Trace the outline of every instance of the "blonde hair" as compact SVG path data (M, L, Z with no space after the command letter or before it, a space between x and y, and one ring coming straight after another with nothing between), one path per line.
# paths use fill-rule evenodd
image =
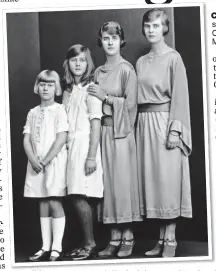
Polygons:
M61 96L62 92L62 90L60 82L60 78L57 72L53 70L44 70L40 72L36 78L36 80L34 86L34 93L37 94L38 94L38 84L41 82L54 82L55 84L56 96Z
M72 90L74 83L74 78L69 66L69 59L77 56L81 53L85 53L85 55L87 63L87 67L85 72L82 76L81 78L81 82L83 86L93 81L94 77L94 73L95 67L92 59L90 49L80 44L76 44L76 45L71 46L68 50L67 54L66 59L63 64L64 72L63 82L64 88L65 89L70 92Z

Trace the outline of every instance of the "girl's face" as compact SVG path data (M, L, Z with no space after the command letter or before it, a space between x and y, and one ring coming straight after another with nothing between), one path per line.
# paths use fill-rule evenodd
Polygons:
M86 57L84 52L83 52L78 55L69 59L69 66L70 70L73 75L74 76L78 77L82 77L85 72L87 68L87 62Z
M56 82L50 81L51 82L42 81L38 83L38 93L41 99L45 101L50 101L54 100L56 90L55 83Z
M154 44L159 43L163 38L164 40L163 31L164 31L163 26L161 20L161 18L157 18L157 19L151 22L145 22L144 25L144 31L147 39L150 43Z
M120 49L121 41L120 37L116 34L110 34L106 32L103 32L101 38L102 46L106 55L108 56L112 56L120 53Z

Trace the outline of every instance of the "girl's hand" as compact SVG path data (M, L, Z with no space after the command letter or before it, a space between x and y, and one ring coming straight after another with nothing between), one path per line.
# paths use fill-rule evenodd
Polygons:
M37 159L33 161L31 161L31 165L33 169L37 174L41 172L43 170L43 166L41 165L39 160Z
M180 135L179 133L175 131L171 131L168 136L166 145L167 149L173 149L179 146L180 140Z
M87 176L93 173L96 169L96 162L97 161L93 160L86 159L85 166L84 171L85 169L85 175Z
M104 101L105 97L106 97L106 93L99 87L100 86L94 83L92 83L92 85L91 83L87 89L87 92L91 95L92 95L96 97L102 101Z

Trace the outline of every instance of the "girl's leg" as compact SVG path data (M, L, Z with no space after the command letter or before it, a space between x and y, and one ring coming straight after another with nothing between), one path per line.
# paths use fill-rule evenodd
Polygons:
M174 220L170 220L166 225L166 227L164 239L165 240L164 244L164 248L163 252L162 257L174 257L177 245L175 234L176 226L176 221Z
M81 225L84 235L84 241L85 245L84 246L77 254L73 256L73 260L85 260L91 258L95 253L95 248L96 246L94 238L93 227L93 209L90 203L91 201L84 196L80 195L73 195L73 199L74 205L77 211Z
M40 211L40 220L42 239L42 249L46 251L50 251L51 247L52 237L52 232L51 227L52 229L51 222L51 218L50 214L49 203L47 199L42 199L44 200L41 200L39 205Z
M116 225L115 226L111 228L111 239L110 244L117 246L119 246L120 242L121 244L122 236L122 231L120 227Z
M170 220L166 225L165 235L164 239L167 240L167 239L170 240L175 240L175 235L176 225L176 221L174 220Z
M135 244L134 239L133 232L131 228L131 223L126 223L128 224L123 224L123 229L122 240L121 247L117 255L117 256L122 258L123 257L127 257L131 255L133 250L134 244Z
M161 255L163 249L164 239L166 227L166 223L165 225L161 220L160 231L159 240L155 247L151 250L146 252L145 255L148 256L157 256Z
M57 198L53 198L49 200L50 209L52 218L52 229L53 239L52 246L51 250L52 250L51 256L58 257L61 255L57 252L61 252L62 250L62 241L64 233L65 225L65 214L61 200L62 199Z
M122 231L120 227L116 224L111 226L111 236L110 241L107 247L102 251L98 253L98 256L101 257L107 257L116 256L116 255L119 250L122 240Z
M131 228L130 229L130 224L129 226L128 224L124 226L123 234L122 239L130 240L133 239L133 232Z
M42 248L33 255L29 257L29 261L35 261L33 262L40 261L44 261L49 259L49 253L51 246L52 237L51 222L50 211L49 207L49 203L47 199L43 199L39 201L40 221L41 228L42 244Z
M76 209L84 236L84 243L86 248L91 248L96 246L94 238L93 229L93 216L91 207L85 197L81 195L73 195L72 197L73 203Z

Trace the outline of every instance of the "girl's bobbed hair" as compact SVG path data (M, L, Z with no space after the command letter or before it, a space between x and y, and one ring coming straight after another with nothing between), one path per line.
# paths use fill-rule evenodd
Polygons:
M109 22L104 23L99 30L98 37L98 46L101 47L102 47L102 43L101 41L102 37L102 33L105 32L106 32L111 35L118 35L120 38L121 42L120 46L121 48L125 46L126 44L123 28L121 27L119 23L113 21L109 21Z
M56 96L61 96L62 92L62 90L60 82L60 78L57 72L53 70L44 70L40 72L36 78L36 80L34 86L34 93L37 94L38 94L38 84L41 82L54 82L55 84Z
M87 67L85 73L82 75L81 80L82 85L84 86L94 80L94 73L95 67L92 59L90 50L86 46L79 44L75 44L69 48L67 53L66 58L63 64L64 71L63 84L64 89L70 92L72 89L75 82L74 83L74 78L69 66L69 59L70 59L77 56L81 53L85 53L85 55L87 63Z
M167 15L165 11L161 9L156 9L156 8L148 11L143 15L142 24L142 32L145 37L144 25L145 23L152 22L157 19L160 18L163 26L163 36L167 35L169 31L169 20Z

